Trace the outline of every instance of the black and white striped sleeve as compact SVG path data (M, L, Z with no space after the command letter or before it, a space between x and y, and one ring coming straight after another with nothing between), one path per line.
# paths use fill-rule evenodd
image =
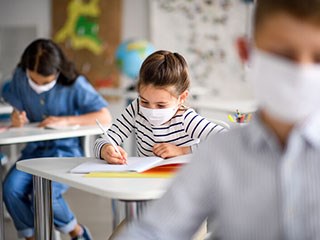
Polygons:
M134 100L116 120L108 130L107 133L110 140L111 140L118 145L121 145L125 139L129 137L135 125L135 117L137 113L137 107L138 101L136 100L138 99ZM101 158L100 154L102 146L111 142L106 138L100 137L102 138L98 138L95 142L93 151L96 158Z
M223 126L216 124L199 115L192 109L189 109L185 112L184 117L184 125L185 131L191 138L196 139L204 140L205 139L211 134L216 134L222 132L226 130Z

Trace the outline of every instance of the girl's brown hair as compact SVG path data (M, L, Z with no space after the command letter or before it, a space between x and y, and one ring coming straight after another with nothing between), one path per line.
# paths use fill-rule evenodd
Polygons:
M175 94L179 95L189 88L190 82L187 63L183 57L179 54L170 52L170 51L161 50L155 52L146 58L146 60L144 61L140 70L138 83L137 86L139 91L141 86L153 85L154 87L161 88L165 88L170 86L174 86L176 90Z
M18 63L18 67L21 67L25 72L27 68L28 70L34 71L43 76L48 76L54 74L60 73L57 81L63 85L72 85L75 81L79 75L76 69L74 64L66 58L60 47L50 39L37 39L28 45L24 51L21 58L20 62Z

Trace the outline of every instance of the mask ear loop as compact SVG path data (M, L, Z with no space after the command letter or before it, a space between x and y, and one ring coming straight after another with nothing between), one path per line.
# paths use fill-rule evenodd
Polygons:
M29 70L27 68L25 72L26 72L26 75L28 79L29 80L33 81L30 76L29 74Z
M182 102L178 104L177 111L182 110L186 110L188 107L184 105L184 102ZM178 102L180 101L180 97L179 95Z
M178 108L178 110L185 110L189 108L189 107L185 105L186 100L185 102L184 100L183 102L179 103ZM181 97L181 94L178 98L178 102Z
M58 71L56 75L56 79L55 79L56 81L57 83L60 75L60 71Z

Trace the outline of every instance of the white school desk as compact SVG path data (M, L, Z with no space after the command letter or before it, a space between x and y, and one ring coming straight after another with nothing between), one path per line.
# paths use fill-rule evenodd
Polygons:
M13 108L9 105L5 103L0 102L0 114L7 114L12 112Z
M6 131L0 133L0 146L30 142L51 140L58 139L75 137L79 137L96 135L101 134L101 130L96 126L83 126L76 129L67 129L59 130L39 128L34 127L29 127L28 126L21 128L13 128ZM0 240L4 240L4 230L3 207L3 195L2 184L0 184ZM85 137L84 142L84 150L85 154L90 153L90 147L89 145L90 139ZM2 169L0 166L0 179L2 179Z
M72 174L68 171L81 163L89 160L90 158L41 158L26 160L17 162L17 169L32 174L34 183L35 215L35 233L36 239L46 240L50 239L50 234L52 230L51 181L55 181L66 184L72 187L108 198L124 201L126 205L126 218L136 217L140 214L141 208L147 201L159 198L166 190L170 179L146 178L87 178L80 174Z

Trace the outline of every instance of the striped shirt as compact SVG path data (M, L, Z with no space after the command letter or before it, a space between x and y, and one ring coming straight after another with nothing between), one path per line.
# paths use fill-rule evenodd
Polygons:
M178 175L174 180L171 186L161 199L154 202L144 210L143 216L137 221L133 223L121 234L116 239L120 240L135 239L144 240L148 239L171 240L190 239L201 223L208 217L214 220L215 230L212 235L213 239L234 240L300 240L304 239L315 240L320 240L320 117L316 116L294 129L290 134L285 148L281 147L273 132L258 119L254 119L252 123L245 127L234 129L226 133L211 137L200 145L194 156L195 161L191 161Z
M132 132L134 132L137 145L137 152L138 156L154 156L152 149L155 143L170 143L179 146L193 146L199 143L200 140L206 139L208 135L218 133L225 130L222 126L215 124L200 116L191 108L180 111L168 122L160 126L156 127L150 124L146 118L142 114L139 109L138 99L135 99L126 109L107 132L108 136L118 145L121 145L125 139L129 137ZM109 143L107 139L101 138L96 140L94 147L94 153L97 158L100 158L100 150L103 145Z

